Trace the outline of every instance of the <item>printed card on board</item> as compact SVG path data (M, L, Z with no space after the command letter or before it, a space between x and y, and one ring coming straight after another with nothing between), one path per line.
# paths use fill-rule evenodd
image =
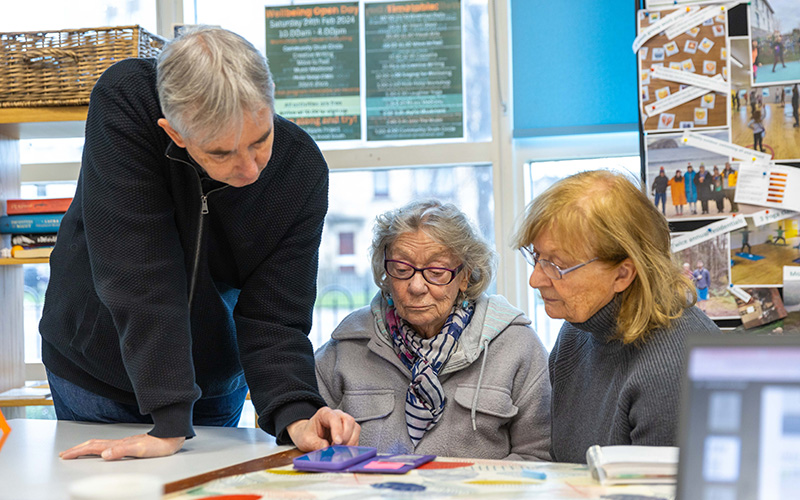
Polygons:
M692 54L694 54L697 52L698 42L695 40L686 40L684 47L684 52Z
M700 32L700 28L698 27L694 27L687 31L686 34L692 37L696 37L699 33Z
M715 99L716 95L713 93L709 93L704 95L701 99L701 107L709 109L714 109L715 103Z
M710 75L715 75L717 72L717 65L716 61L704 60L703 63L703 74Z
M706 20L701 24L704 26L711 26L714 24L714 20L715 19L711 18Z
M643 85L649 85L650 81L650 77L651 71L647 70L644 70L640 72L640 83Z
M716 37L724 36L725 32L724 25L718 24L714 24L712 28L713 35Z
M658 89L655 91L656 97L657 101L658 100L664 99L670 96L670 89L667 85L667 87L663 87Z
M703 38L698 46L699 50L707 54L708 54L712 47L713 47L715 43L711 40L707 38Z
M659 115L658 129L673 129L675 122L675 115L668 113L663 113Z
M646 60L648 55L649 47L641 47L639 51L640 59L644 61L645 60Z
M714 20L715 22L724 24L726 22L727 18L726 19L726 14L722 13L714 17Z
M649 101L649 87L647 86L643 86L641 90L641 98L642 102L646 102Z
M696 71L693 60L692 59L688 59L686 60L681 62L681 68L685 71L694 73Z
M652 24L657 21L661 19L661 17L660 12L656 11L654 12L650 12L648 18L649 16L649 20L650 24Z
M727 49L726 47L722 47L720 50L720 59L724 61L727 60Z
M706 125L708 120L708 111L704 108L694 108L694 123L697 125Z
M669 64L669 68L674 70L679 71L683 68L682 67L681 63L677 62L670 62Z
M665 57L665 52L664 48L653 48L652 53L652 60L655 61L664 61Z
M690 121L683 121L679 122L679 128L684 129L689 129L694 127L694 122Z
M673 41L672 41L662 46L666 53L666 56L669 57L678 53L679 49L677 43Z

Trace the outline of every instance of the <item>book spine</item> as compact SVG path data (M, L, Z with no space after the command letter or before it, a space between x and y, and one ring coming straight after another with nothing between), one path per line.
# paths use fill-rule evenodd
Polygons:
M0 217L0 233L13 234L40 233L50 233L57 232L64 214L43 214L41 215L16 215Z
M13 246L11 252L12 258L48 258L55 247L29 247Z
M599 445L594 445L587 448L586 455L587 465L594 479L604 485L606 481L606 474L603 466L604 462L602 450Z
M6 201L8 215L40 214L45 213L61 213L66 212L73 198L58 198L56 199L37 199L33 200L25 199L10 199Z
M18 245L27 247L44 246L51 246L56 243L57 235L56 233L47 233L35 234L15 234L11 236L11 245Z

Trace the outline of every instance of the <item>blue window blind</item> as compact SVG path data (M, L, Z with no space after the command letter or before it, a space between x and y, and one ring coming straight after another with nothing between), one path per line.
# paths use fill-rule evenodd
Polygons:
M521 137L626 131L638 130L636 60L631 48L635 35L635 2L628 0L565 0L554 2L526 0L511 0L514 110L514 137Z

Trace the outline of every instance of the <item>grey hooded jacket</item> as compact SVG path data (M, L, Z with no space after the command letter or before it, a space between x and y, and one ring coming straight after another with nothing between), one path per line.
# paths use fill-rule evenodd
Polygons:
M361 426L360 445L377 447L379 452L430 454L441 456L523 460L549 460L550 432L550 386L546 351L523 313L509 304L502 296L482 296L477 301L472 319L461 335L456 350L440 372L440 378L447 400L441 419L433 429L429 430L414 449L409 437L405 420L405 399L410 380L410 372L398 358L384 320L385 302L378 293L370 305L351 313L332 333L331 340L316 352L316 369L320 393L330 406L348 412Z

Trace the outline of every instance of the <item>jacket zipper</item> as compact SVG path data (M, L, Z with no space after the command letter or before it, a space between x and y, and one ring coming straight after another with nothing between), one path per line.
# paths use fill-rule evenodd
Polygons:
M193 165L183 160L171 157L167 154L165 155L169 160L180 162L189 166L196 175L201 199L201 208L198 223L198 232L196 240L188 298L190 314L192 306L196 282L199 266L199 260L204 230L204 220L203 216L209 213L208 202L208 196L213 193L224 189L228 187L227 185L212 190L207 193L203 193L200 176L195 169Z

